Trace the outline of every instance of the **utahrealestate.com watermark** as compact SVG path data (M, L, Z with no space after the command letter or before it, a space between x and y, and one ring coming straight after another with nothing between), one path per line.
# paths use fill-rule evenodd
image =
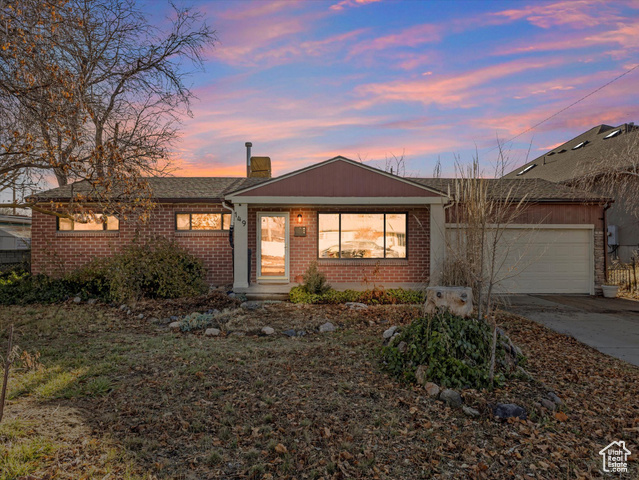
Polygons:
M631 452L625 447L625 441L616 441L611 443L598 453L603 456L603 471L607 473L628 473L628 464L627 459Z

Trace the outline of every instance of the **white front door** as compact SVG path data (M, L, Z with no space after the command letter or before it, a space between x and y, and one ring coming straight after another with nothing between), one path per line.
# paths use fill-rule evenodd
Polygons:
M259 283L273 282L278 283L289 283L289 260L288 256L289 240L289 213L270 213L264 212L257 215L257 278Z

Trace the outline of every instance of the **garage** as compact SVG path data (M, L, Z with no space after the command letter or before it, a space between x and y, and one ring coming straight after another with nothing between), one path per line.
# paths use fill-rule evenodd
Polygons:
M503 233L500 246L498 285L498 290L503 293L594 294L594 255L593 234L594 226L584 225L539 225L533 228L525 225L508 227Z

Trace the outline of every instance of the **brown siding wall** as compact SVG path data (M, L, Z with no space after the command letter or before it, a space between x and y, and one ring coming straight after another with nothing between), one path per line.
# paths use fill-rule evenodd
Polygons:
M207 282L216 285L230 284L233 280L232 263L232 254L227 231L175 232L175 213L201 212L214 213L230 213L218 204L161 204L154 211L148 224L138 228L122 220L120 224L120 230L116 232L56 232L56 217L33 211L32 236L32 272L57 275L74 270L93 259L111 255L138 238L142 240L155 236L163 236L174 240L203 261L207 271Z
M336 161L270 184L253 189L241 195L250 196L290 196L323 197L431 197L439 195L397 179L390 178L381 173L377 173L356 165L341 161Z
M430 208L382 208L378 207L324 208L313 208L309 207L291 208L249 207L248 215L249 219L248 243L252 253L251 282L256 282L257 264L256 254L257 240L257 212L290 212L290 280L294 281L296 276L303 275L311 261L317 260L321 271L327 275L329 282L368 282L371 288L377 282L407 282L412 283L428 281L430 269ZM408 214L407 243L407 259L351 259L347 260L331 259L318 259L317 234L317 212L400 212ZM307 237L294 237L294 227L298 225L296 220L298 213L303 215L302 225L307 227Z

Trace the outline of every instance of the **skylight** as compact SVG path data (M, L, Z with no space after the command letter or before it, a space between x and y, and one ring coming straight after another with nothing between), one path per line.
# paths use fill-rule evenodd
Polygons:
M620 134L622 130L621 129L617 129L605 136L604 139L607 139L612 138Z
M556 153L561 153L559 154L566 152L566 149L563 149L559 151Z
M537 164L532 164L521 170L518 174L517 172L517 176L523 175L524 174L531 170L533 168L537 166Z
M553 152L548 153L547 156L550 156L555 154L556 152L553 151Z
M584 146L589 143L588 141L584 141L580 143L573 147L572 146L572 150L575 150L580 148Z

